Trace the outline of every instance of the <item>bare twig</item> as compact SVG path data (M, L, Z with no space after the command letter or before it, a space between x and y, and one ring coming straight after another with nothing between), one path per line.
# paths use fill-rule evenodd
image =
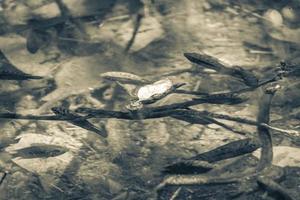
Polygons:
M290 193L286 191L286 189L281 186L277 183L271 179L266 177L261 176L257 178L257 181L260 187L261 187L269 193L270 193L271 196L275 196L277 200L297 200L289 194Z
M3 173L1 178L0 179L0 186L2 184L8 173L7 171L3 171L5 172L1 172Z
M259 171L261 171L265 169L265 168L269 168L272 164L273 154L272 144L272 140L271 135L268 129L268 128L261 126L257 126L258 135L262 146L261 155L257 169ZM269 123L271 102L274 95L277 89L277 87L275 86L270 88L266 89L264 94L259 105L259 112L257 117L257 121L260 123L268 124Z
M182 188L183 187L179 187L174 193L171 197L170 200L175 200L179 194Z
M136 20L133 33L132 36L128 42L124 51L126 53L128 53L133 44L138 33L139 28L140 28L143 16L143 14L139 13L136 16Z

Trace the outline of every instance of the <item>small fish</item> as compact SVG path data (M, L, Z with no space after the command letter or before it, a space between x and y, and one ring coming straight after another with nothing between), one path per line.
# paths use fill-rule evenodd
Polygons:
M248 100L249 99L245 98L232 95L234 94L229 93L227 94L211 94L204 96L200 98L193 98L193 100L198 101L203 101L204 103L219 104L224 104L233 105L242 103Z
M113 81L117 81L123 84L142 84L149 83L149 81L137 75L131 73L123 72L111 71L113 72L106 72L101 74L100 76L105 79Z
M190 61L206 68L214 70L222 74L229 75L235 77L239 79L242 79L245 84L252 87L253 86L257 86L258 82L257 78L256 77L251 71L244 69L240 67L236 67L230 66L224 63L218 59L206 54L202 53L201 54L197 53L184 53L184 56Z
M184 55L190 62L195 63L206 68L208 68L214 70L218 72L223 71L227 73L227 71L231 71L225 63L223 63L218 59L206 54L202 53L201 54L197 53L184 53Z
M32 75L25 73L22 72L22 73L14 71L6 70L4 70L0 68L0 80L21 80L38 79L43 79L43 77L39 76Z
M13 65L10 62L2 52L1 50L0 53L0 80L20 80L37 79L41 79L44 77L32 75L25 73L18 69Z
M59 156L59 155L63 154L68 151L68 149L64 147L56 145L37 144L35 144L35 145L21 149L17 150L16 153L13 153L13 156L18 157L29 159L30 158L42 158Z
M261 145L259 141L249 138L231 142L224 145L216 148L212 150L196 155L190 158L179 161L169 165L164 168L165 173L185 174L198 173L204 173L215 167L215 165L211 163L231 158L250 153L258 149Z
M71 111L67 109L62 107L54 107L50 109L52 110L52 112L58 116L60 116L63 118L69 117L74 119L68 120L68 121L74 125L78 126L84 129L94 132L103 137L107 137L107 133L105 129L104 125L100 128L97 127L92 124L86 119L79 115L73 112L69 112Z

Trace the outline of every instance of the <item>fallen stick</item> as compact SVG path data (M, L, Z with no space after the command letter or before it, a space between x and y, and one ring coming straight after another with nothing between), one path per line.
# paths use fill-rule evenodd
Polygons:
M257 177L257 182L261 188L262 188L268 192L272 197L273 195L275 199L280 200L297 200L291 196L287 190L271 179L266 177L260 176L261 177Z

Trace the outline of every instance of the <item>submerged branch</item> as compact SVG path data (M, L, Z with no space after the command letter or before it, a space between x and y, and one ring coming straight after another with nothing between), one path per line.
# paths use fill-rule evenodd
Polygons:
M176 109L181 107L185 108L185 104L179 104L172 104L167 106L163 106L152 108L148 108L142 109L138 111L118 111L99 109L83 108L79 108L75 111L85 115L68 116L46 115L25 115L14 113L9 112L5 113L0 113L0 119L28 120L35 120L58 121L69 121L81 119L98 118L113 118L127 120L139 120L159 118L166 117L171 117L194 124L207 124L214 123L219 125L224 128L229 130L240 134L245 135L245 132L238 131L231 127L215 119L221 119L230 121L234 121L243 124L253 126L260 126L269 129L289 134L298 134L298 132L294 130L286 130L277 128L265 123L260 123L254 120L249 119L245 118L237 117L205 111L199 111L192 109ZM182 113L179 116L178 113ZM171 109L164 109L169 108Z
M124 50L125 53L128 53L133 45L136 37L140 28L143 16L143 14L139 13L138 13L136 17L136 21L134 26L134 30L133 31L132 36L128 42Z
M260 187L261 187L269 193L270 193L271 196L275 196L277 200L295 200L286 190L286 189L281 186L277 183L271 179L266 177L258 177L257 180L258 183Z
M265 169L265 168L269 168L272 164L273 157L272 138L268 128L261 126L257 126L258 135L262 146L261 155L257 169L259 171L261 171ZM265 90L262 98L260 102L258 107L259 111L257 118L257 122L267 124L269 123L271 102L273 97L279 86L277 84L276 86L268 88Z
M9 119L26 120L44 120L57 121L61 121L72 120L73 118L57 116L55 115L25 115L14 113L9 112L5 113L0 113L0 119Z

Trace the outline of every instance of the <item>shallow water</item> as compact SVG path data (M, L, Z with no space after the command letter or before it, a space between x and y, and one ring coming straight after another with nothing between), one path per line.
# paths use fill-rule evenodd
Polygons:
M299 64L299 26L298 7L291 2L268 1L264 3L257 1L246 1L242 3L205 0L177 1L161 0L155 1L123 0L111 1L81 0L72 5L72 0L62 0L63 6L50 1L15 1L3 0L0 12L0 49L5 58L1 57L0 72L20 70L28 75L42 76L44 79L22 80L4 80L0 75L0 114L10 112L26 115L54 115L50 108L57 106L63 106L73 111L81 107L111 110L128 111L128 105L135 98L128 94L124 88L135 94L141 85L121 85L113 81L105 80L99 75L111 71L120 71L133 73L153 82L164 79L163 74L195 66L182 55L186 52L204 52L219 59L228 66L240 66L245 69L251 70L259 77L274 71L268 69L278 65L282 59ZM227 193L235 193L235 186L229 185L227 189L218 186L201 188L197 186L186 187L171 187L158 198L155 189L165 176L162 172L165 166L182 158L188 158L245 137L214 124L205 125L192 123L169 117L142 120L129 120L110 118L93 118L88 121L100 129L104 128L109 137L105 138L67 121L0 119L0 178L3 171L7 173L0 186L0 199L187 199L215 199L230 198ZM282 87L274 98L271 114L272 125L283 129L299 130L299 76L293 76L277 81ZM208 71L201 71L197 73L181 73L168 76L173 83L187 83L179 89L207 93L239 89L243 86L240 80ZM275 159L287 172L286 179L280 183L293 195L299 193L299 157L290 153L297 150L300 144L299 135L282 133L273 131L273 145L288 146L273 154ZM202 104L192 108L247 118L255 120L258 110L257 104L262 94L262 90L258 89L243 95L249 99L239 105ZM144 105L144 107L154 107L187 101L196 96L180 93L170 94L154 103ZM226 124L255 136L257 128L223 120ZM239 199L260 199L264 197L263 192L259 191ZM179 188L181 188L176 197L171 195ZM292 8L290 13L283 9ZM256 165L251 162L246 166ZM201 196L204 190L207 195Z

